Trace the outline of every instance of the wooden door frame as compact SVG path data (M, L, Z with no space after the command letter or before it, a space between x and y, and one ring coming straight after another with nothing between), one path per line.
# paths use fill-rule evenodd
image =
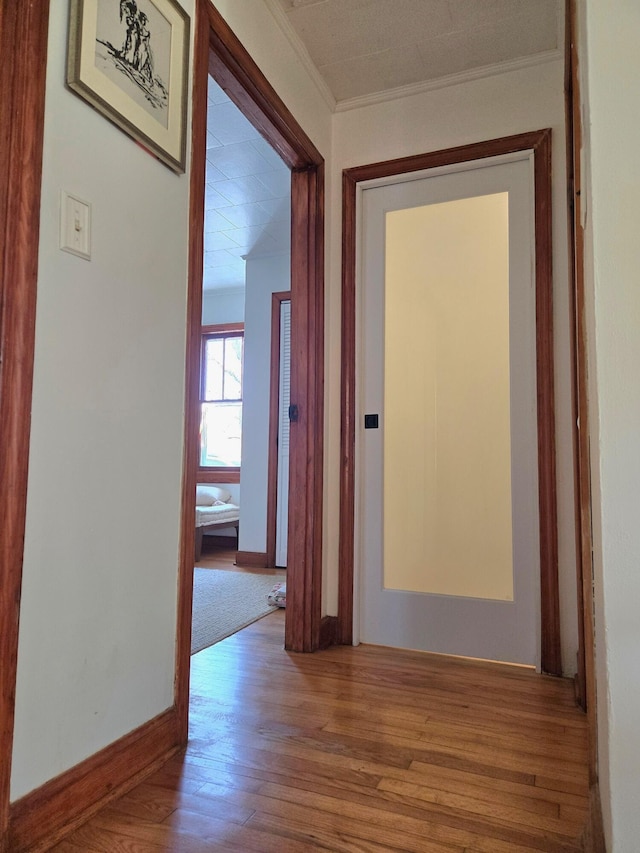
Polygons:
M19 619L26 509L35 327L46 67L49 12L49 0L38 0L28 3L0 3L0 351L2 355L0 368L0 617L0 851L9 850L10 786L14 725Z
M406 175L415 172L529 150L533 151L535 191L536 327L537 392L538 402L538 460L541 573L541 661L544 672L558 675L562 673L559 622L559 609L554 394L551 198L551 130L546 129L469 145L346 169L343 174L342 356L342 402L340 509L338 630L341 643L351 643L354 605L355 440L357 412L356 385L356 279L357 199L358 185L366 181Z
M586 304L584 275L585 265L585 236L583 224L583 175L581 155L583 142L582 112L580 89L577 10L575 0L567 0L565 10L565 88L568 203L568 231L570 288L572 312L571 335L574 446L575 461L577 581L578 591L578 671L576 677L576 697L587 714L589 737L589 813L583 837L584 853L605 853L605 843L598 773L597 689L596 683L593 564L592 505Z
M198 357L201 320L207 100L207 80L210 73L291 170L292 247L291 254L292 328L292 398L298 407L299 419L291 427L290 488L295 497L290 506L288 548L290 556L287 582L288 588L285 647L293 651L312 651L319 647L321 624L324 329L324 159L214 6L207 0L197 0L193 97L186 378L185 446L184 451L175 700L185 739L188 725L191 615L193 587L194 517L198 438Z
M291 299L291 291L273 292L271 306L271 348L270 371L270 388L267 491L267 566L275 566L277 526L278 460L279 456L278 443L279 427L281 351L280 344L281 322L281 307L282 303Z
M590 456L589 451L589 424L584 277L584 229L582 225L582 167L581 163L582 127L577 47L577 28L575 0L568 0L566 8L565 44L565 92L566 96L568 207L569 246L572 305L572 350L574 354L573 392L574 414L575 486L578 499L576 503L576 526L579 636L577 687L578 702L589 713L592 742L596 737L595 714L596 699L594 651L592 537ZM593 775L597 766L592 747L590 761Z

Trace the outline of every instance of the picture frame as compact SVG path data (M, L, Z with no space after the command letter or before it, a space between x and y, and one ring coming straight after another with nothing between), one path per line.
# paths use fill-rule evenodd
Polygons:
M71 0L67 65L67 86L178 174L184 173L186 158L186 128L190 43L190 19L184 9L174 0Z

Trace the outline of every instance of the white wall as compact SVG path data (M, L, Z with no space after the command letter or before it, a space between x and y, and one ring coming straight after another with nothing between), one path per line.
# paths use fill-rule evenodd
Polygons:
M16 702L16 722L11 796L14 800L171 706L173 698L176 599L182 449L188 229L188 175L175 176L63 86L69 1L59 0L51 9L47 81L39 283L30 466ZM331 115L326 105L261 0L228 0L216 4L320 151L330 155ZM62 187L93 203L93 261L87 262L57 250L59 194ZM194 0L183 0L184 8L193 16Z
M563 63L558 61L336 114L334 118L333 162L330 204L335 211L340 209L341 169L548 127L553 128L553 216L554 310L556 363L558 486L560 540L559 544L563 666L567 674L575 673L577 641L576 590L569 345L569 307L566 230ZM340 332L340 255L337 247L331 257L329 299L327 318L329 373L328 430L326 447L329 459L326 486L328 561L330 568L337 564L337 531L338 519L340 406L336 386L340 370L339 336ZM327 604L329 613L335 613L337 605L337 575L330 571L327 581ZM340 219L334 214L329 243L335 247L340 246Z
M637 378L640 361L640 298L638 252L640 174L637 167L637 142L640 132L640 102L637 95L640 70L637 35L640 30L640 7L635 0L621 0L613 10L600 3L582 0L578 3L581 31L585 141L584 161L588 172L587 199L587 269L586 286L591 389L590 402L594 524L594 552L599 776L608 853L636 853L640 836L638 793L640 786L640 682L638 678L640 653L640 624L637 613L640 596L640 527L638 520L640 469L640 385Z
M187 262L188 174L178 177L64 87L68 2L52 3L48 55L33 409L17 680L16 719L11 798L17 798L173 705L174 659L182 449ZM90 262L58 250L60 190L64 188L93 204L93 256Z
M272 293L290 290L290 254L280 255L246 260L245 328L243 394L242 455L241 480L243 500L241 505L240 550L262 553L266 551L267 522L268 446L270 399L271 327Z
M209 289L203 291L202 314L202 325L209 325L240 322L244 322L244 290L239 288L231 289Z

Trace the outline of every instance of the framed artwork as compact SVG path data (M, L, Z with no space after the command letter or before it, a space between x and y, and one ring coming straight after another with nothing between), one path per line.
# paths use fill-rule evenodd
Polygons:
M175 0L71 0L67 70L67 83L70 88L175 171L181 174L185 169L187 88L189 64L189 17Z

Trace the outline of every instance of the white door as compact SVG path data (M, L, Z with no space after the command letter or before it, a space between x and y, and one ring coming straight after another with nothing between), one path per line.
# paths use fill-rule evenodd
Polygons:
M280 357L278 433L277 485L276 500L276 551L275 562L277 567L287 567L287 558L289 471L289 446L290 367L291 357L291 303L289 299L280 303Z
M540 664L540 572L538 512L533 191L533 164L528 152L508 158L475 162L390 184L365 187L362 193L358 298L358 391L360 422L357 438L356 561L360 608L354 634L362 642L534 665Z

